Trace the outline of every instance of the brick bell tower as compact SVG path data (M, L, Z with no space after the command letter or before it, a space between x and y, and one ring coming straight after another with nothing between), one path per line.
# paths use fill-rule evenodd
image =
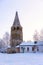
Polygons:
M11 42L10 43L11 47L14 47L18 45L23 41L23 37L22 26L21 27L20 23L18 15L18 12L16 12L14 22L11 28Z

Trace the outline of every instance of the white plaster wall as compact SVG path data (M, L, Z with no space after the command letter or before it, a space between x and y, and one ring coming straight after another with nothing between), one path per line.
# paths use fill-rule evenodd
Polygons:
M23 52L23 50L21 48L22 47L26 48L24 50L24 54L25 53L34 52L32 50L32 46L21 46L20 45L20 52ZM29 47L29 51L27 51L27 48Z
M26 49L29 47L29 51L25 50L28 52L26 53L32 52L32 46L27 46L26 45Z
M39 52L43 52L43 46L38 46L39 50Z
M21 52L23 52L23 50L21 48L22 47L26 48L24 50L24 54L25 53L34 52L33 50L32 52L32 48L33 46L20 46L20 51ZM40 51L37 51L37 47L36 46L35 52L39 52L43 52L43 46L38 46L39 50ZM29 47L29 51L27 51L27 48Z
M24 51L26 54L27 50L26 45L25 47L25 51Z
M20 52L22 53L23 52L21 48L23 46L20 46Z

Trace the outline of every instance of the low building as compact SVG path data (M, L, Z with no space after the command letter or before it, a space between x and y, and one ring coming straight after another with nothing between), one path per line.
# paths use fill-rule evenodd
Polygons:
M34 44L34 42L23 42L19 45L20 47L20 52L21 52L25 53L23 52L27 53L32 52L36 52L37 50L37 44Z
M31 53L35 52L33 53L38 52L43 52L43 41L39 41L36 43L29 41L31 42L23 42L15 48L17 49L18 47L20 49L20 53Z

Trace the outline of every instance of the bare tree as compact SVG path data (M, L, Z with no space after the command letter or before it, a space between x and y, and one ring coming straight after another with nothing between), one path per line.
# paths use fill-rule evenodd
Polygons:
M40 32L40 41L43 41L43 28Z
M8 46L10 43L10 36L8 32L6 32L3 37L3 40L6 46Z
M33 36L33 40L35 41L39 41L39 34L37 30L35 30L35 32Z

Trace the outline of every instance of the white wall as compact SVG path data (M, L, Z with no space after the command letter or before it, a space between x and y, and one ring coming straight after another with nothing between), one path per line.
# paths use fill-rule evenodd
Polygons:
M24 51L25 53L29 52L27 53L32 52L34 52L32 50L32 46L24 46L20 46L20 52L24 52L23 51L21 48L21 47L25 48ZM29 51L27 51L27 48L29 47Z
M38 46L39 50L39 52L43 52L43 46Z
M23 49L22 51L21 47L26 48L24 50L24 53L34 52L33 50L32 52L32 48L33 46L20 46L20 53L21 52L23 52ZM36 46L35 52L39 52L43 52L43 46ZM29 51L27 51L27 48L29 47ZM37 47L39 50L40 51L37 51Z

